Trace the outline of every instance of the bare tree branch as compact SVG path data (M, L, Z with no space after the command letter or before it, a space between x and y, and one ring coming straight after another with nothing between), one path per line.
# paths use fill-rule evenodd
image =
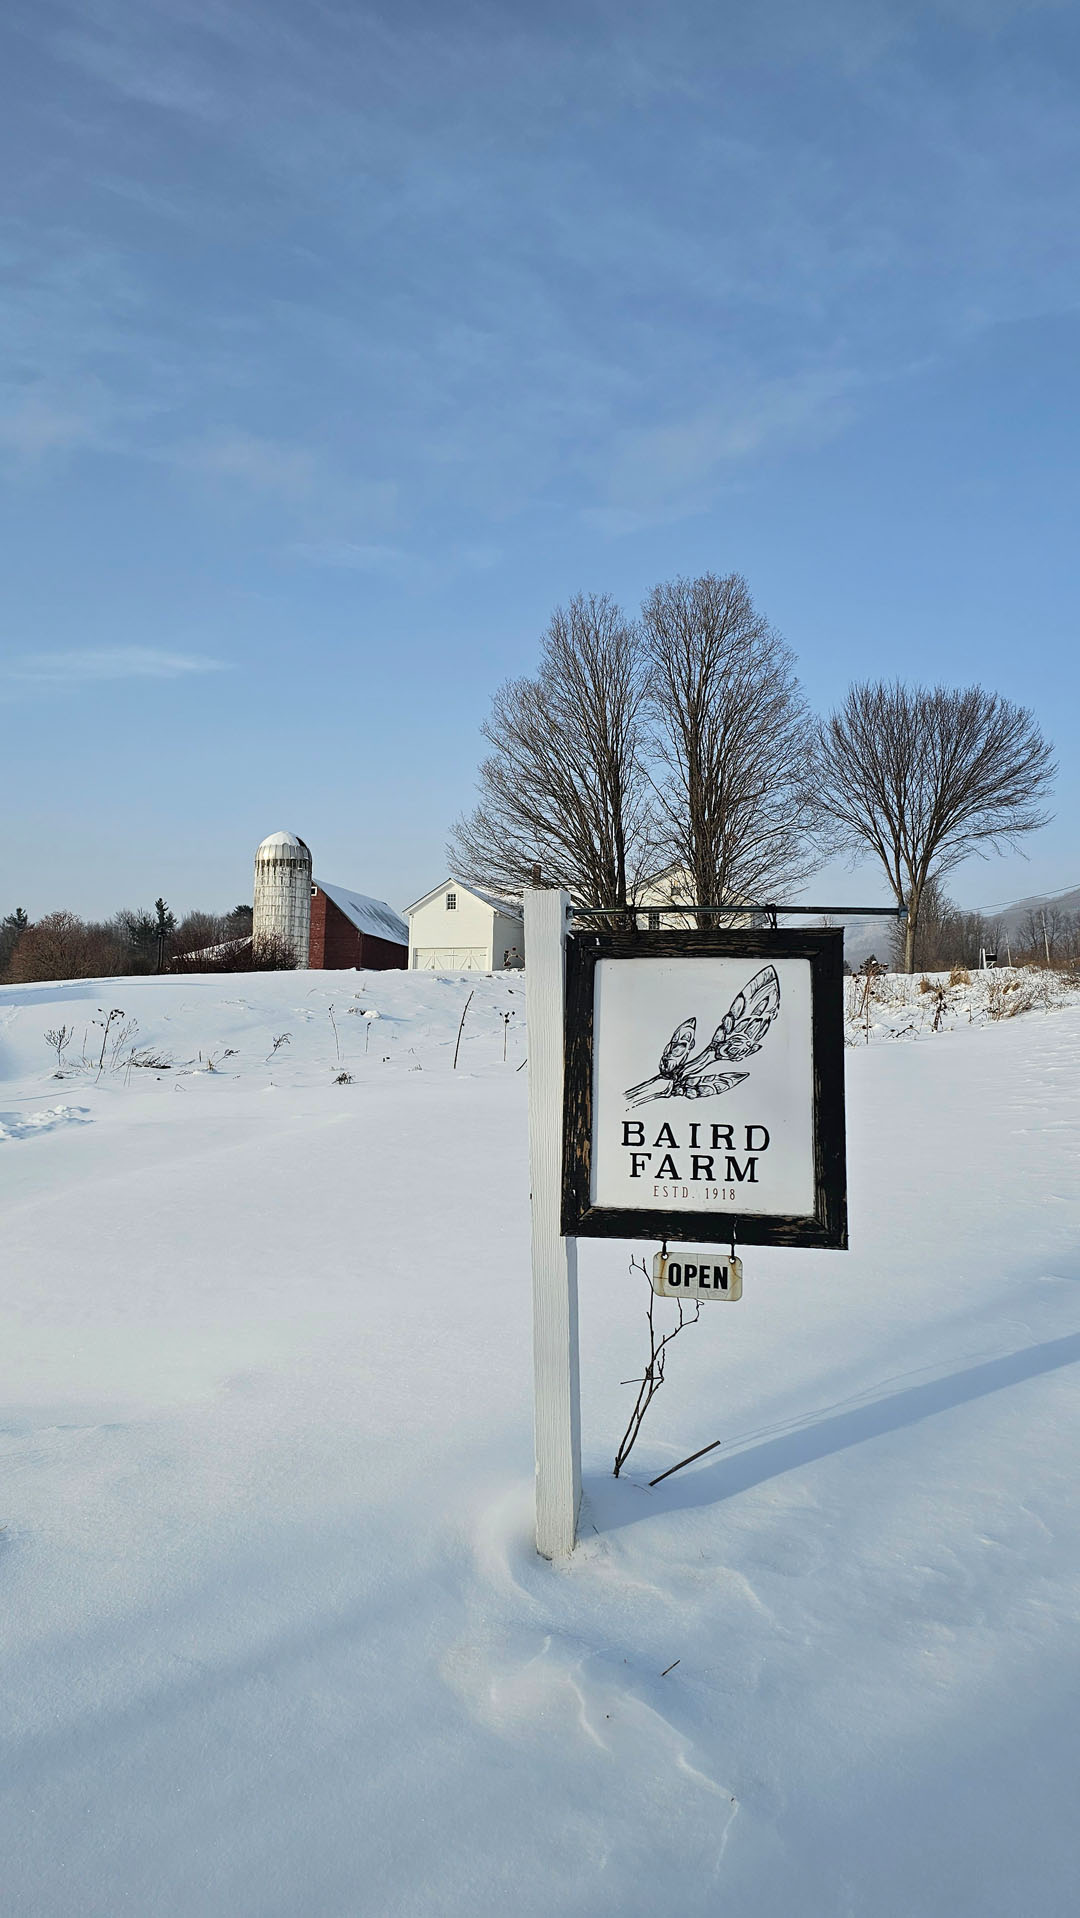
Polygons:
M581 904L618 907L634 896L651 859L650 799L642 768L643 675L638 633L608 596L577 595L566 609L557 609L545 634L539 676L509 682L498 691L483 731L493 750L480 769L480 805L455 824L447 853L452 868L462 878L507 892L521 889L538 861L547 880L565 886Z

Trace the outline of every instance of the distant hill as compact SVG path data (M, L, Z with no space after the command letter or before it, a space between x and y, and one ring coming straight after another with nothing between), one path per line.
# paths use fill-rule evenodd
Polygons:
M875 917L847 920L843 922L845 931L844 950L845 959L854 971L871 956L887 967L892 964L894 942L897 931L897 921Z
M984 909L986 918L997 920L1010 931L1016 931L1023 927L1030 912L1038 913L1043 909L1070 914L1080 912L1080 886L1068 892L1051 896L1035 895L1024 899L1004 910L995 911Z
M828 923L844 929L844 958L854 971L868 958L872 956L885 966L891 965L897 923L894 918L867 917L832 917ZM791 927L813 928L821 925L821 919L785 919L781 913L781 923Z
M845 929L844 956L851 969L856 969L872 956L885 965L891 964L896 922L890 919L854 916L832 921ZM1043 908L1066 914L1080 913L1080 886L1065 893L1054 895L1033 895L1017 902L1005 910L986 908L962 908L966 910L981 910L985 919L1000 926L1003 934L1018 935L1024 930L1029 913L1039 913ZM808 922L791 919L787 923L793 926Z

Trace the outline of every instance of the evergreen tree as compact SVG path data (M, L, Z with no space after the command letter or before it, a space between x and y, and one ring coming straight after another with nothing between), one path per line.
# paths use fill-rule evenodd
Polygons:
M29 925L29 919L25 909L20 906L0 920L0 979L5 977L20 938Z

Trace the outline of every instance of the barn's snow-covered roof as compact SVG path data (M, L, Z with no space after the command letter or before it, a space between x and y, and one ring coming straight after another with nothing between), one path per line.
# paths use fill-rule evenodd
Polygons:
M466 892L490 907L502 916L520 920L523 915L520 900L495 895L450 877L404 909L407 917L448 889Z
M408 946L408 928L405 922L387 903L323 881L315 881L316 885L361 933L403 946Z

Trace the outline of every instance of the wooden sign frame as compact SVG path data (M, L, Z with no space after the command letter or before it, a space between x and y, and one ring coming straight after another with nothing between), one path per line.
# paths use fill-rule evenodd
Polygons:
M561 1231L568 1237L603 1237L843 1249L847 1249L846 1152L844 1085L843 930L682 929L651 931L628 930L597 933L575 929L567 939ZM592 1204L595 969L599 959L626 961L679 956L741 958L765 963L770 959L806 959L811 963L812 1115L814 1150L814 1211L809 1216L667 1209L653 1205L627 1209Z

